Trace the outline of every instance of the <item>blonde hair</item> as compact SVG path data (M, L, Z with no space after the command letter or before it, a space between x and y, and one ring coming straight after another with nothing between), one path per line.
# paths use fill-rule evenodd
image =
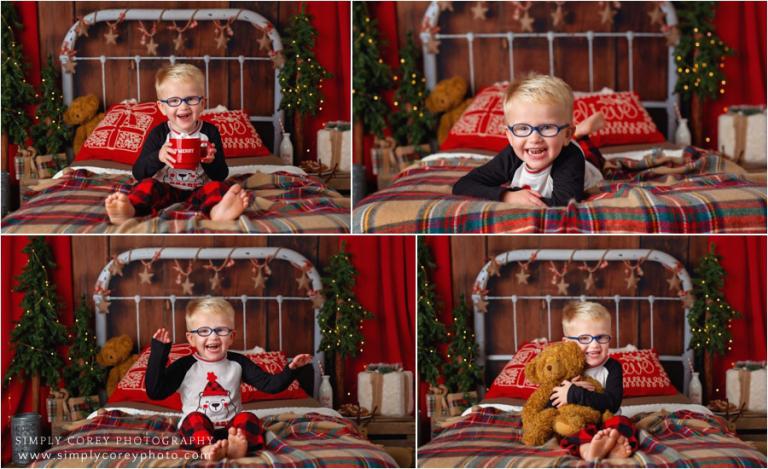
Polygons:
M176 64L162 67L157 72L155 76L155 82L156 92L159 97L162 85L169 80L185 81L192 81L199 89L201 93L204 93L205 85L204 86L205 79L201 70L196 66L189 64Z
M594 302L578 301L574 301L567 304L563 310L562 325L564 334L567 334L566 330L570 329L570 324L577 319L582 319L594 321L602 320L607 322L610 328L611 320L611 316L609 312L603 305Z
M566 82L559 78L548 75L530 75L519 80L512 82L509 86L504 99L503 110L504 108L505 120L513 108L512 99L519 98L532 103L562 105L568 116L569 121L572 120L574 101L573 93L571 88Z
M187 329L191 328L190 323L196 314L207 313L218 314L224 316L229 323L234 325L235 317L235 311L231 304L226 300L220 297L209 297L190 301L187 305L185 318L187 325Z

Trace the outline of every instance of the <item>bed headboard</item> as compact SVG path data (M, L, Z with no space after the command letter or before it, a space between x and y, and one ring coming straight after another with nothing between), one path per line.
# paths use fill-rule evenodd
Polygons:
M440 47L436 52L429 46L430 40L466 42L468 63L468 80L472 95L476 90L476 60L474 48L476 42L492 40L506 40L506 51L509 74L505 77L496 77L495 81L513 80L517 76L530 71L515 65L515 40L536 39L546 39L548 71L550 75L562 76L562 70L558 70L555 65L555 43L561 44L566 43L579 44L584 41L587 51L587 65L589 91L595 91L595 41L599 39L623 39L627 42L628 91L637 91L635 86L637 78L634 62L636 45L644 41L667 37L662 32L630 31L613 32L579 31L552 31L516 32L504 29L505 24L497 24L499 30L491 32L440 32L439 22L441 13L440 1L431 1L422 18L420 37L423 45L424 69L427 87L431 89L439 81L437 60L440 53ZM676 115L674 107L678 101L678 97L674 90L677 79L677 68L675 64L674 47L668 45L666 65L667 70L665 100L641 100L642 104L649 109L660 109L666 111L667 131L667 138L672 141L676 127ZM669 28L677 24L677 17L672 2L659 2ZM579 7L588 8L581 2L563 2L569 8ZM498 9L505 6L511 7L512 2L492 2ZM570 61L566 61L568 67L584 67L580 63L574 64ZM533 4L552 4L555 2L514 2ZM643 74L648 68L638 67ZM447 54L450 59L452 54Z
M90 26L100 22L115 22L122 17L122 21L201 21L242 21L251 24L254 28L264 32L271 42L272 51L263 56L193 55L180 55L158 56L137 54L119 56L109 55L108 50L102 55L75 55L76 49L78 21L70 27L63 40L59 56L62 66L62 85L65 104L70 104L74 98L73 74L67 72L67 67L70 62L93 61L100 63L101 94L103 104L107 109L107 85L109 81L106 71L107 61L125 62L126 66L135 67L136 85L136 99L141 102L141 64L146 61L167 61L173 64L178 61L202 62L205 79L205 94L207 99L210 95L209 78L211 63L238 63L240 96L239 109L244 109L244 91L264 91L255 86L245 86L244 81L244 64L252 62L273 62L273 58L282 54L282 42L279 34L271 23L258 13L241 9L108 9L91 12L81 19ZM276 154L282 136L280 122L283 118L283 112L279 109L281 98L281 90L278 77L280 67L274 66L273 111L271 115L249 115L252 122L267 122L272 124L274 136L273 152ZM196 30L190 29L188 33Z
M297 314L289 305L298 302L312 302L314 315L313 345L314 395L318 395L324 353L317 351L321 340L321 332L317 320L319 309L316 296L322 289L322 282L318 271L306 257L290 249L274 247L242 248L170 248L140 248L122 252L104 266L97 279L93 296L96 312L96 334L98 345L103 345L108 337L108 322L111 303L122 302L134 305L135 317L135 340L139 350L148 343L142 343L142 337L147 337L147 332L142 333L142 325L147 326L148 319L145 315L157 310L157 303L169 305L170 318L164 318L164 326L170 329L173 343L184 340L184 331L177 331L176 323L184 319L184 310L177 311L177 303L203 297L208 295L141 294L142 283L138 282L133 295L121 294L112 295L110 290L114 289L113 267L117 261L127 266L132 263L155 261L215 261L221 265L227 261L284 261L304 272L309 279L308 296L264 295L243 294L238 296L222 295L242 312L242 325L238 325L243 342L243 349L253 348L256 343L247 336L247 318L254 313L248 306L261 302L272 302L277 308L278 350L284 350L284 332L291 338L291 331L283 331L284 314Z
M678 260L666 253L651 249L521 249L500 253L485 264L477 275L474 283L472 299L474 307L474 328L479 348L478 363L487 368L487 363L496 362L507 363L519 346L536 337L520 337L518 331L518 314L524 302L541 302L545 311L546 335L548 340L560 340L560 323L553 329L553 302L580 300L602 302L613 314L614 341L611 347L620 347L627 344L621 341L622 319L626 319L626 314L622 314L622 306L634 302L643 305L641 313L647 315L647 320L636 327L646 326L640 335L649 337L651 349L655 346L655 305L666 303L683 307L663 308L665 314L674 313L681 314L683 327L682 342L677 349L683 351L678 355L660 355L660 362L679 362L683 371L683 392L686 393L691 376L688 361L694 358L689 346L691 334L687 319L688 309L686 298L692 287L690 276ZM509 264L518 264L518 272L524 267L527 273L532 263L544 263L552 266L561 273L567 271L565 267L553 263L578 263L597 272L597 266L606 263L601 269L606 269L610 264L628 266L642 266L646 262L660 264L670 277L676 276L681 284L676 294L666 296L658 295L639 295L634 292L627 293L627 288L612 295L568 295L553 286L551 290L557 290L558 294L541 293L537 294L517 294L516 290L507 294L495 294L488 287L490 276L502 267ZM507 353L487 353L489 346L486 333L486 318L491 312L511 315L513 330L506 332L512 334L514 350ZM484 305L493 302L509 302L509 307L490 309ZM668 319L663 325L676 323Z

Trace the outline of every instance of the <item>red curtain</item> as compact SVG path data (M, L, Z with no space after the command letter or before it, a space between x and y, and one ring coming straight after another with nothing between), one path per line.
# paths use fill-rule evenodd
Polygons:
M359 274L356 282L355 293L361 305L375 314L375 318L363 322L363 331L365 338L365 343L360 354L354 358L345 360L345 389L347 393L344 402L357 402L357 375L368 363L401 363L405 369L415 372L415 250L415 238L408 236L359 236L355 237L344 237L338 241L346 243L346 250L350 255L353 263Z
M721 357L715 357L713 365L713 389L715 389L715 398L725 398L725 371L733 366L736 361L745 360L766 360L766 286L766 239L760 236L711 236L709 241L715 245L716 252L721 258L721 264L725 271L724 294L727 301L742 317L732 321L731 332L733 340L732 350Z
M435 290L436 300L440 304L441 308L438 314L438 319L444 324L451 326L453 322L452 315L453 305L452 272L450 236L431 236L419 238L425 242L430 251L435 267L430 273L430 279L434 286ZM422 417L426 417L426 395L428 391L428 383L420 382L419 389L419 413ZM438 349L444 354L447 348L447 343Z
M37 2L16 2L15 5L20 21L23 25L23 29L17 31L17 41L21 44L25 57L36 57L38 60L27 61L26 77L28 82L37 88L41 81L41 71L40 48L37 15ZM13 157L16 153L17 145L9 145L8 152L8 168L13 185L16 186L15 173L15 167L13 163ZM27 106L27 112L30 117L34 117L34 106ZM11 193L17 193L15 187Z
M309 152L299 157L299 161L307 159L316 159L316 135L318 130L323 128L326 122L342 120L351 121L351 100L350 91L351 87L350 38L351 33L350 14L350 5L346 2L306 2L307 13L312 16L312 23L318 32L315 50L318 62L334 76L321 84L324 97L323 109L315 116L309 116L304 123L305 147Z
M741 104L766 104L766 2L716 2L715 30L726 44L734 50L734 54L725 60L726 92L720 99L706 104L704 116L705 135L711 138L710 146L715 149L718 145L717 132L718 117L727 106Z
M16 277L21 274L27 262L27 256L21 251L28 243L29 239L24 236L2 236L2 299L1 334L3 347L2 362L2 372L3 380L13 357L10 347L10 335L15 323L22 315L20 304L23 297L23 293L11 291L18 284ZM69 327L73 322L73 310L71 238L64 236L55 236L45 238L51 249L57 267L52 273L51 279L57 286L61 308L60 317L63 324ZM23 383L15 377L10 386L3 388L2 395L3 400L2 407L2 459L4 463L10 460L11 453L10 434L10 420L12 415L31 410L33 406L30 397L31 388L28 382ZM44 401L48 394L48 387L41 386L39 408L44 420L48 420ZM65 349L59 350L64 353Z

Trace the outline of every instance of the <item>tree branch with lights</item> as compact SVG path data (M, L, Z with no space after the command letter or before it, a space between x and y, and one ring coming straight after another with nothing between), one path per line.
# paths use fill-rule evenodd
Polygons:
M430 272L435 266L428 247L421 238L418 244L418 270L417 274L418 288L417 328L418 342L418 372L421 379L433 386L437 386L444 360L437 347L444 343L447 338L444 324L439 321L437 313L438 307L434 286L430 279Z
M413 39L411 31L407 33L406 45L400 50L400 69L394 78L398 85L394 97L395 110L392 115L392 127L394 137L400 145L418 145L428 142L432 135L436 120L434 116L426 108L425 104L427 96L426 80L420 70L418 50Z
M74 338L69 346L68 355L68 365L64 370L65 385L72 396L89 396L95 394L104 382L105 370L96 361L98 350L96 339L92 326L93 314L93 309L88 306L85 295L81 295L79 304L74 313L75 321L70 334L70 339Z
M47 65L43 69L39 104L36 111L36 124L32 126L31 131L34 146L41 155L58 153L64 150L71 137L71 128L65 125L63 118L65 111L62 94L58 82L58 74L51 55L49 55Z
M469 326L469 318L470 312L463 294L453 311L453 322L452 339L449 346L447 356L447 362L444 368L446 379L446 386L452 391L463 393L475 391L482 382L483 376L483 368L476 363L478 355L478 346L475 340L475 335Z
M24 108L35 101L35 93L33 87L28 83L25 75L26 71L26 65L21 44L16 40L15 31L24 27L19 20L14 2L3 2L1 7L2 15L2 77L1 92L2 110L0 114L3 139L3 157L5 157L7 138L11 144L23 145L28 136L28 131L31 121Z

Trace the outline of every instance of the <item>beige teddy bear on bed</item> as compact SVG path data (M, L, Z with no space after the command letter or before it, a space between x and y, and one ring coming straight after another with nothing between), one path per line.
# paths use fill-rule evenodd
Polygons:
M134 344L132 338L126 334L109 339L96 356L97 363L104 367L112 367L109 373L106 386L107 396L109 397L115 390L120 380L127 372L138 358L136 354L131 354Z
M98 113L99 105L99 100L96 95L91 94L75 98L64 114L64 123L70 126L78 126L73 141L73 149L76 154L80 149L89 135L97 126L104 117L104 113Z

